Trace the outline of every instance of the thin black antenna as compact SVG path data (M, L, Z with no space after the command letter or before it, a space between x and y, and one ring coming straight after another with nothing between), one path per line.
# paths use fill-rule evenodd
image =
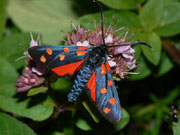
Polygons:
M103 15L103 10L101 4L100 5L97 1L96 3L96 0L93 0L93 2L94 2L99 6L101 15L101 26L102 34L103 44L105 45L104 31L103 22L104 22Z
M122 46L126 46L139 45L137 44L141 45L144 45L152 49L152 47L148 44L144 42L135 42L133 43L121 44L117 45L107 46L108 48Z

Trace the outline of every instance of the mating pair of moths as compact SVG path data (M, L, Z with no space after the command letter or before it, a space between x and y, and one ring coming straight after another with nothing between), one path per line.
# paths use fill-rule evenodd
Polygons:
M108 48L111 47L123 46L127 46L137 44L143 44L148 46L146 43L138 42L127 44L108 46L105 44L103 26L103 20L102 9L101 12L101 17L102 37L103 41L102 45L95 47L74 46L54 45L45 45L37 46L33 47L28 50L29 55L37 62L44 65L49 68L56 74L61 77L67 76L71 76L75 73L77 73L74 83L68 95L68 102L75 102L78 97L84 89L88 95L96 106L100 112L105 118L111 122L115 123L120 121L121 117L121 110L120 103L118 95L113 78L111 74L111 69L107 61Z

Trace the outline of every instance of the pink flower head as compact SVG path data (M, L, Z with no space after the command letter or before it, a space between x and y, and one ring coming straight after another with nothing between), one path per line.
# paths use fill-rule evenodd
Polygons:
M14 84L14 85L17 89L18 87L17 92L23 92L27 91L32 88L35 87L42 85L45 81L44 77L43 75L47 73L47 69L43 66L40 65L33 60L32 59L29 55L27 51L23 53L29 58L26 64L25 70L25 74L22 75L18 77L17 81L18 82ZM41 39L34 40L32 35L31 33L31 37L30 48L34 46L37 46L38 44L38 40L39 40Z
M17 83L13 85L17 88L18 88L17 90L18 94L19 92L23 92L27 91L33 87L36 87L42 84L42 82L43 84L45 80L44 78L37 75L38 74L33 73L30 67L26 67L25 70L25 74L24 74L19 77L18 76Z

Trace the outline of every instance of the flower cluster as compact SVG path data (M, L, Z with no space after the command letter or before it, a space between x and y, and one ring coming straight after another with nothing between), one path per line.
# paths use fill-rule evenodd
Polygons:
M27 91L32 88L35 87L39 86L45 82L45 79L43 75L47 73L47 69L44 67L35 62L28 54L29 53L25 52L23 53L28 57L28 61L27 61L25 69L25 73L22 75L18 77L17 81L18 82L13 85L17 88L18 88L17 90L18 94L19 92L23 92ZM30 47L37 46L38 44L39 39L38 39L35 41L32 36L32 35L31 33L31 38Z

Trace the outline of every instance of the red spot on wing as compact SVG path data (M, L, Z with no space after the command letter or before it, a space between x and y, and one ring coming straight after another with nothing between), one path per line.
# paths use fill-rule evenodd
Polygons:
M52 55L53 52L51 48L47 48L46 51L48 55Z
M113 81L112 80L108 80L108 86L113 86Z
M96 73L95 71L87 83L86 86L91 92L91 97L94 102L96 101Z
M89 47L80 46L76 48L82 50L87 50L88 48Z
M106 107L104 109L104 113L107 114L111 111L111 109Z
M72 76L73 75L75 71L77 71L78 68L79 70L84 60L83 60L81 61L80 61L73 63L61 66L51 69L52 71L56 73L56 74L60 76L64 76L64 75L68 74Z
M107 89L105 88L101 88L100 93L102 94L106 94L107 93Z
M64 47L66 48L63 48L64 52L69 52L69 48L68 47Z
M40 61L44 63L45 61L46 63L46 59L44 55L42 55L40 59Z
M109 72L111 72L111 69L108 62L106 60L105 64L108 71Z
M110 100L109 98L109 103L113 105L116 103L116 99L115 98L111 98Z
M86 51L76 51L78 57L79 56L83 55L88 52Z
M65 55L60 54L59 57L60 61L63 61L65 59Z
M101 74L104 75L107 73L106 68L104 64L104 62L101 67Z

